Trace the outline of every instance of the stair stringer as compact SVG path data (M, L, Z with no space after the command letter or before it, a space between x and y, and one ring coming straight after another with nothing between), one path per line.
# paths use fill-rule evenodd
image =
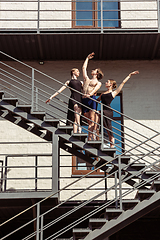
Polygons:
M111 220L104 224L102 228L101 229L97 229L93 231L92 231L83 239L86 240L100 240L105 239L110 236L117 232L128 225L145 215L160 206L160 191L156 193L149 199L145 200L144 200L136 205L131 211L130 209L124 212L116 219Z
M36 126L37 126L45 130L47 130L48 133L57 135L62 141L63 142L71 143L75 148L87 151L90 154L100 158L101 161L96 161L91 158L92 157L86 157L85 154L83 159L83 154L81 154L81 158L87 162L94 165L96 167L102 165L103 165L102 170L107 169L106 164L111 163L115 166L116 169L118 169L118 160L113 157L108 155L102 150L100 150L80 140L75 137L70 135L59 129L47 123L46 124L44 120L39 119L32 115L36 114L34 113L30 113L22 111L17 105L15 106L10 104L2 99L0 102L0 108L7 110L9 113L21 118L25 121L32 123ZM134 173L134 168L133 170L131 166L127 169L127 164L123 163L122 162L121 167L122 168L126 168L122 171L127 173L129 177L126 177L125 182L134 187L137 185L137 182L132 179L132 177L135 177L135 174L132 174L131 169ZM47 138L45 139L45 133L44 135L41 131L41 135L39 130L32 132L31 130L31 132L46 140L47 140ZM62 144L62 148L66 148L63 150L70 149L70 152L73 152L73 148L71 148L64 144ZM79 157L79 151L74 149L74 154ZM144 180L148 179L149 177L147 176L143 173ZM143 180L142 176L141 175L138 179ZM0 115L4 118L8 115ZM21 127L23 127L27 130L22 123ZM16 119L15 118L15 122L13 121L11 122L16 123ZM140 173L142 172L142 168L139 172ZM11 120L8 118L9 122Z

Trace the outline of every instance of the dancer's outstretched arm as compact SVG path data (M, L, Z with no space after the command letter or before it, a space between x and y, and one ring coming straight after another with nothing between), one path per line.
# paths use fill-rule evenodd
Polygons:
M84 62L83 67L82 65L82 70L84 82L83 87L83 92L86 93L86 91L87 91L90 80L87 74L87 71L88 61L94 57L94 52L92 52L92 53L88 55Z
M46 99L46 103L50 102L51 99L55 97L64 90L65 90L69 83L69 79L68 81L66 81L64 86L63 86L55 93L47 100Z
M116 90L112 92L112 95L115 99L115 95L116 97L122 89L125 83L129 80L132 75L140 74L139 73L139 71L133 71L135 72L131 72L122 82Z

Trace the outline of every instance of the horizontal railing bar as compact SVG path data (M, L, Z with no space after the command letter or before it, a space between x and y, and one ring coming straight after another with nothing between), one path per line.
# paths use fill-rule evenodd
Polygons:
M49 34L53 34L53 32L59 34L63 33L61 32L74 34L76 32L86 32L89 34L94 34L92 33L98 34L96 33L101 33L101 29L100 27L96 28L58 28L51 28L45 27L47 28L42 27L44 28L39 28L39 33L44 34L48 33ZM141 28L139 27L135 28L126 28L128 27L120 28L113 28L115 29L104 27L103 29L104 33L108 33L106 34L112 33L123 32L124 34L128 34L128 32L133 32L131 33L136 34L140 32L143 34L144 32L144 34L152 32L153 33L158 33L158 29L157 27ZM1 26L0 32L11 32L15 33L17 32L19 33L24 32L28 32L32 34L38 33L37 32L37 28L31 28L33 29L27 28L17 28L17 27L10 29L12 28L2 28Z
M83 21L87 22L92 21L96 22L95 21L99 22L102 20L98 19L77 19L79 20L75 19L39 19L39 22L52 22L50 21L55 22L75 22L75 21L77 22L82 21L83 23ZM156 21L159 19L155 18L147 19L141 18L137 19L137 18L135 19L103 19L104 23L106 21L123 21L128 22L126 21L130 22L135 21L133 22L140 21ZM37 21L37 19L20 19L14 18L16 19L12 18L14 19L9 18L11 19L0 19L0 21L4 22L4 21L8 22L6 21L11 21L20 22L18 21L28 22L32 21L33 22ZM72 30L74 29L73 27Z
M11 168L9 169L14 168L18 168L16 169L23 168L21 169L26 168L38 168L36 169L41 168L49 168L53 166L51 165L49 166L45 165L47 166L43 165L45 166L42 165L38 166L40 165L35 166L37 165L31 166L26 165L28 166L12 166L8 165L6 166L0 166L0 168L4 169L7 168ZM8 177L7 179L9 179Z
M64 188L63 190L65 190ZM148 141L149 141L149 140L148 139ZM146 155L145 154L145 156L146 156ZM148 156L148 155L147 154L147 156ZM72 197L73 197L73 196L72 195Z
M74 1L72 0L56 0L58 1L50 0L40 0L40 3L48 3L46 2L52 3L54 2L55 3L59 2L60 3L62 2L71 3ZM158 1L154 0L138 0L140 1L134 0L121 0L121 2L137 2L141 3L148 2L152 2L156 3ZM34 2L38 3L38 0L34 0L30 1L26 0L7 0L7 2L21 2L19 3L23 2L27 2L30 3ZM112 1L110 0L106 1L108 0L103 0L103 2L119 2L119 0L116 0ZM89 3L92 1L87 0L89 1L80 1L76 0L76 2L81 2L79 3L86 2L84 3L89 2ZM99 0L94 0L91 2L102 2ZM6 4L6 0L1 0L1 2L5 2Z
M12 81L17 83L22 86L30 90L31 90L31 87L27 87L29 86L22 84L24 83L18 82L18 81L14 79L9 76L5 75L4 73L0 72L1 75L7 78ZM24 93L25 91L20 88L18 89L21 89ZM8 84L11 84L9 81ZM28 94L27 91L26 93ZM13 84L12 86L14 86Z
M39 10L40 14L42 12L86 12L84 13L89 12L101 12L101 10L93 10L95 9L87 10L82 10L76 9L78 10L72 9L41 9ZM146 9L148 8L144 9L144 8L142 9L138 8L136 9L109 9L105 10L104 8L103 12L156 12L157 14L157 9ZM35 9L25 10L27 9L0 9L0 12L9 12L7 11L14 12L37 12L37 9L33 10ZM95 19L91 19L94 21L95 21ZM80 20L83 21L83 20L84 19ZM101 21L101 19L98 20ZM81 19L76 19L79 20Z
M10 221L21 214L27 211L33 207L37 205L35 204L31 207L30 207L19 214L18 214L7 221L0 225L1 226L8 222L9 221ZM57 192L44 199L40 201L40 203L49 198L57 193ZM89 173L84 176L86 176L91 174L94 170ZM84 178L83 175L78 181ZM103 166L104 164L103 165L97 168L96 170ZM70 183L67 187L71 185ZM63 188L63 189L64 190L66 187ZM77 182L76 180L74 183ZM61 203L62 204L65 202ZM60 205L56 206L57 207ZM52 209L53 210L55 207ZM50 213L50 210L49 211Z
M25 93L29 95L31 94L26 92L25 91L18 87L10 83L9 83L3 79L1 77L0 80L10 85L11 86L12 86L17 89L20 90ZM11 89L8 87L4 86L5 88L13 92L17 95L22 97L27 100L29 99L23 95L21 95L21 94L16 92L12 89ZM20 100L22 100L21 98ZM2 85L2 84L1 83L1 85ZM13 95L12 94L12 96L13 96ZM30 101L31 101L31 100L30 99Z
M11 89L5 86L4 85L5 91L5 93L9 94L11 96L15 97L15 95L11 94ZM24 99L19 99L20 100L24 102L26 104L26 100L24 101ZM25 97L21 95L19 93L19 96L22 96L24 98L25 98ZM12 92L16 93L13 89ZM9 91L9 92L5 90L8 89ZM3 86L1 83L0 86ZM27 101L28 99L26 97Z
M76 207L72 210L69 211L69 213L70 215L73 211L74 213L76 209L77 210L84 206L84 204L87 205L85 203L87 203L87 204L94 199L95 199L95 198L94 196L93 198L92 198L89 200L88 200L84 203L83 203ZM45 224L47 225L43 228L44 230L49 227L53 225L53 223L58 223L56 222L58 221L54 220L48 224ZM96 196L96 198L98 197L99 197L103 194L109 192L107 191L112 189L110 188L106 190L105 189L104 193L101 193ZM68 216L68 212L64 214L64 216ZM60 218L56 218L59 220L61 220L61 217L58 217ZM55 233L52 235L52 237L57 234ZM119 184L118 182L117 187ZM64 230L66 228L65 226ZM123 179L122 182L124 181ZM116 186L115 184L114 186Z
M101 182L102 180L97 181L99 182L94 183L90 186L88 187L84 190L82 192L87 190L91 188L93 186ZM48 211L48 212L47 212L41 215L43 215L43 216L49 212L52 210L53 210L57 207L55 207L49 210ZM118 170L113 173L108 175L109 176L104 177L104 179L110 176L111 174L112 176L115 172L119 171ZM136 175L141 174L141 172L140 170L138 174L134 174ZM104 192L108 192L110 190L108 189ZM74 199L75 196L76 195L72 196ZM91 202L88 200L87 199L87 203L88 205L88 201ZM149 167L145 167L146 169ZM130 179L131 175L130 177L127 178ZM52 221L52 224L54 221L56 220ZM69 199L71 199L70 197ZM99 195L98 196L99 198Z
M34 142L30 141L32 142L0 142L0 146L2 144L10 144L8 145L13 144L45 144L52 143L52 141L46 141L48 142L42 141L36 142L32 141ZM1 156L1 152L0 154ZM37 155L38 155L38 154L37 153Z
M124 134L127 134L129 136L137 140L137 141L142 142L138 139L137 138L131 136L132 136L122 131L121 132L123 132ZM125 125L120 124L120 123L114 120L109 118L111 120L114 121L115 123L117 123L122 126L125 127ZM140 135L147 139L147 137L146 137L141 134L138 133ZM119 131L120 130L114 127L113 128ZM128 128L129 130L133 131L132 129ZM130 142L134 143L130 139ZM63 96L66 96L62 93ZM74 112L72 109L69 109ZM109 129L105 128L106 129L110 131ZM137 132L135 131L134 132L136 132L137 135ZM116 132L116 135L118 135ZM124 143L121 141L121 143ZM119 141L119 139L117 139ZM60 103L59 104L61 105ZM60 93L61 94L61 93ZM83 104L82 104L83 105ZM113 110L113 109L112 109ZM104 116L105 117L105 116ZM108 117L107 117L108 118ZM95 123L95 122L94 122ZM120 135L119 135L120 136ZM141 153L142 153L142 152Z
M41 154L37 153L37 154L32 153L34 154L7 154L4 156L9 157L29 157L42 156L52 156L52 154L46 154L48 153Z
M29 177L27 178L2 178L2 180L9 180L7 181L12 180L35 180L42 179L40 180L45 179L50 179L51 181L52 177L36 177L38 178L33 177Z
M9 68L15 71L28 78L32 79L31 76L28 75L23 73L23 72L20 71L16 69L5 63L1 61L0 63ZM0 52L1 54L5 55L13 60L17 61L17 62L21 63L21 64L26 66L29 67L29 66L18 60L12 57L11 57L3 52L1 50ZM31 66L30 68L32 68Z
M96 213L100 211L110 205L114 203L121 198L119 197L121 196L116 196L118 197L113 200L109 200L111 201L108 203L106 203L102 206L97 207L96 209L90 212L84 216L75 221L75 222L68 225L67 224L67 230L71 229L72 228L81 222L87 219L92 216ZM64 231L66 228L65 226L64 228L60 230L56 233L55 233L49 237L53 237L55 238L51 238L54 239L56 238L65 232L67 231ZM126 195L126 193L122 193L122 197L127 195L128 193L129 195L132 191L130 190ZM50 239L48 238L46 238L46 240ZM160 175L159 173L158 177ZM132 190L134 191L135 189ZM24 240L27 238L23 239ZM34 236L33 234L32 236ZM62 231L63 230L63 233ZM56 235L57 234L59 235Z
M97 181L99 182L94 183L90 186L85 189L84 191L89 189L93 186L101 182L102 180ZM104 179L108 177L113 175L115 172L118 172L118 170L114 172L114 173L110 174L103 178ZM49 210L47 210L49 211L41 215L44 215L51 211L52 210L53 210L57 207L55 207L53 208ZM137 174L132 174L135 176L139 176L137 175L141 174L141 169L140 172L139 170ZM132 177L130 176L126 179L130 179ZM149 166L146 166L145 169L149 168ZM74 199L75 196L76 195L72 196ZM150 165L150 166L154 164L153 163L151 164ZM88 205L88 201L89 201L88 199L87 203ZM126 180L125 178L124 183ZM108 190L107 188L106 193ZM120 169L123 170L123 169L124 168ZM142 180L145 181L147 180ZM69 200L71 199L70 197ZM133 165L133 162L132 163Z
M117 110L110 108L112 107L107 106L108 108L121 115L124 117L125 117L130 120L131 120L140 125L156 133L157 133L159 132L155 130L147 126L146 126L143 124L135 120L130 117L129 117L126 115L117 111ZM75 90L58 81L58 83L59 83L63 86L65 86L72 90L76 91L74 92L79 92ZM60 94L59 92L59 94L68 98L69 100L69 97L61 92ZM100 102L96 100L95 100L94 101L98 103ZM79 93L83 96L85 94L81 93ZM36 80L38 83L42 83L40 82ZM48 86L44 84L43 84L43 86ZM82 104L80 105L84 106L86 105ZM46 74L43 75L47 76ZM53 89L56 91L58 90ZM105 104L102 105L106 106ZM91 108L88 109L92 110ZM52 80L54 80L53 78Z
M31 85L32 84L25 81L21 78L17 77L17 76L10 73L1 68L0 69L0 70L12 76L13 77L14 77L23 82L26 84L28 84L30 87L29 89L31 89Z

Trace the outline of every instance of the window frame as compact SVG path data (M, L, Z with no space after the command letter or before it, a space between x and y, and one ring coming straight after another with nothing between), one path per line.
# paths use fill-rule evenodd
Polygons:
M93 170L80 170L76 169L77 165L77 156L72 155L72 175L73 177L85 175L92 171ZM119 116L121 117L114 117L113 119L116 121L121 121L121 132L122 130L121 138L123 141L124 137L124 126L123 128L124 123L124 119L123 115ZM97 177L95 176L100 177L104 177L105 173L99 169L98 170L89 175L88 177L94 177L92 176ZM116 96L120 96L120 108L122 113L123 113L123 96L122 91ZM124 143L122 140L122 152L126 151L124 149ZM97 96L98 95L99 95L103 92L98 92ZM87 165L89 164L85 164ZM84 166L86 167L88 166ZM98 158L97 159L98 161Z
M76 1L78 0L73 0L72 3L72 28L77 28L79 29L84 28L94 28L101 29L101 27L98 27L98 2L97 0L93 0L92 3L92 20L93 24L89 26L83 25L85 26L77 26L76 23L77 19L76 21ZM120 1L118 1L118 20L117 18L118 23L118 27L104 27L103 25L103 29L118 28L122 27L121 26L120 13ZM84 21L82 20L84 19L80 20L80 21Z

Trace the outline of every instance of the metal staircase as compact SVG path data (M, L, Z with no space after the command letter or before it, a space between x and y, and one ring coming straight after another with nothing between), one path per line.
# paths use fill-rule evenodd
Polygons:
M158 164L159 164L159 143L156 138L159 137L160 133L135 121L135 123L153 133L148 138L140 133L135 132L140 137L136 138L134 130L132 140L130 135L126 132L125 143L127 150L122 149L121 153L117 154L117 148L108 148L104 147L104 139L100 137L100 141L87 141L87 137L86 133L76 134L72 134L72 126L66 126L64 121L65 105L64 101L58 99L60 107L57 105L52 106L52 104L48 106L43 103L46 98L42 93L46 92L38 86L39 97L37 102L37 90L35 84L36 82L46 88L46 85L37 81L32 68L32 75L29 79L31 80L30 98L25 98L30 93L8 89L0 92L0 116L47 141L52 142L54 166L53 165L54 184L51 195L35 204L21 213L5 222L0 224L1 228L12 221L16 221L17 217L35 207L37 208L37 213L36 218L31 220L13 231L0 238L3 239L14 236L15 232L22 231L26 226L36 221L36 231L27 233L23 240L32 239L35 235L37 239L60 239L105 239L113 234L117 231L151 211L159 206L159 196L160 182L157 180L160 176ZM60 189L57 181L59 176L58 155L60 148L82 159L93 166L94 168L91 172ZM98 169L100 169L105 172L104 177L78 193L73 194L72 196L64 201L60 201L57 205L43 213L41 211L41 205L50 198L55 197L59 200L59 194L70 186L86 178ZM76 196L94 187L97 183L101 183L110 178L115 179L115 183L110 187L106 188L88 200L76 202L72 200ZM52 217L49 222L45 223L44 219L46 215L54 211L58 211L58 209L71 201L73 205L66 212L60 213L56 213L56 218ZM16 78L16 74L10 78L10 74L6 72L3 76L1 80L6 82L5 77L9 79L11 86ZM98 200L100 196L108 195L114 189L116 194L110 199L107 198L102 201ZM135 199L125 199L128 195L136 191ZM54 229L50 233L45 234L51 227ZM123 184L127 184L127 190L123 190ZM86 228L79 228L83 222ZM51 111L54 107L57 111ZM52 226L56 225L59 224L57 228ZM81 213L76 216L77 211ZM87 209L93 204L90 210ZM61 228L60 220L63 223ZM136 139L136 144L132 143ZM74 215L72 222L72 215Z

